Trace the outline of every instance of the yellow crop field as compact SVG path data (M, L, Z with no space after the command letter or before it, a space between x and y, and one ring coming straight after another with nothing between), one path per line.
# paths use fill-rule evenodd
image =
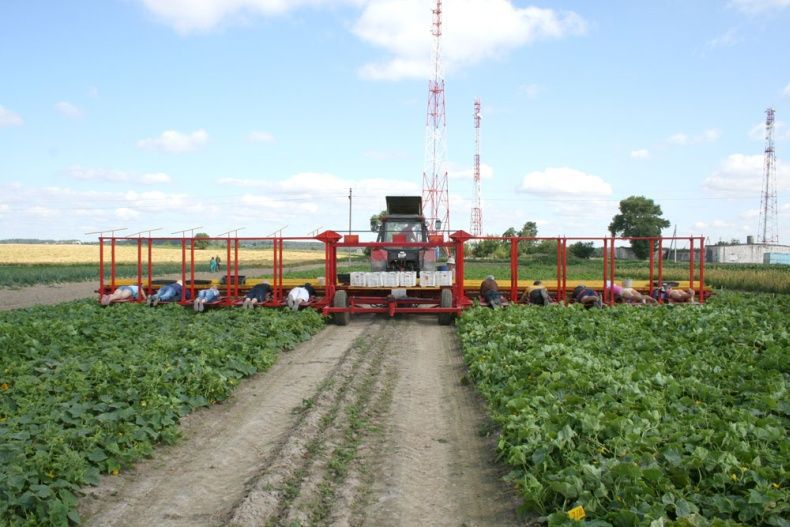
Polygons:
M0 264L64 264L99 263L99 245L37 244L0 244ZM307 261L323 260L325 253L321 250L295 250L283 249L283 260L286 265ZM272 248L262 249L239 248L239 264L254 263L273 262L273 252ZM153 247L151 260L155 263L166 263L181 262L183 252L177 247ZM197 265L207 264L212 256L219 256L224 265L228 259L226 249L213 247L203 250L195 250L195 261ZM138 255L137 246L120 245L116 247L116 263L136 263ZM104 252L105 262L110 263L110 247L106 244ZM144 242L142 251L144 263L147 257L147 247ZM190 262L190 252L187 248L187 262Z

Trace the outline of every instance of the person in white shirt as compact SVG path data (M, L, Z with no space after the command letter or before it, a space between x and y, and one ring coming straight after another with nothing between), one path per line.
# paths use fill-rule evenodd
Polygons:
M294 311L298 310L300 305L309 302L311 298L315 295L315 291L311 284L307 283L303 286L295 287L289 293L286 300L287 306Z

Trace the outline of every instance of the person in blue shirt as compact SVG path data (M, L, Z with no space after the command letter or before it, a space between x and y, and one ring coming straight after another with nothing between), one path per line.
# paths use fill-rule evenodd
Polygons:
M194 311L199 312L203 312L205 308L205 303L211 303L220 298L220 293L216 285L209 288L199 291L193 305Z
M174 283L168 284L161 287L155 294L150 296L147 300L148 306L155 306L162 302L166 302L172 300L180 300L182 292L183 284L181 280L179 280Z
M146 298L145 292L138 285L131 285L129 286L120 286L111 294L102 295L101 302L102 305L106 306L113 302L130 299L140 300Z

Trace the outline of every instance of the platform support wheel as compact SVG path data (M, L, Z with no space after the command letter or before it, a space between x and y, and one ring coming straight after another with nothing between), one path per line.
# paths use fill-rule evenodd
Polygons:
M339 290L335 292L333 300L333 307L337 307L344 308L348 307L348 301L347 292L344 290ZM333 316L335 324L342 326L348 325L350 318L350 312L342 312L338 313L334 313Z
M440 296L440 307L445 308L452 307L453 301L453 297L451 289L442 289ZM453 317L453 313L438 313L438 321L440 325L450 325L452 321Z

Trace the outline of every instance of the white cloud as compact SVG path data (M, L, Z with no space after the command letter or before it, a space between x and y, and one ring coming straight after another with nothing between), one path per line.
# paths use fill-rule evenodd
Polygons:
M754 155L732 154L725 159L717 170L704 180L703 187L717 195L739 197L746 195L754 195L759 196L762 190L764 174L764 155ZM790 190L790 166L784 164L781 160L777 160L776 168L777 190Z
M774 123L774 141L781 141L790 139L790 128L788 128L785 122L777 119ZM749 139L753 141L765 141L766 130L764 122L753 125L748 134Z
M790 97L790 83L788 83L785 87L783 91L783 97Z
M263 143L269 144L275 142L275 138L271 133L263 131L253 131L248 134L247 140L250 142Z
M650 154L648 150L646 149L639 149L631 151L630 156L633 159L643 160L648 159L650 158Z
M712 143L718 140L721 135L719 129L708 129L699 134L692 136L682 132L679 132L667 138L666 141L669 144L684 146L703 143Z
M457 167L453 165L448 165L448 179L461 179L472 180L474 177L474 171L473 167L463 168ZM494 176L494 171L492 167L485 163L480 163L480 173L481 179L492 179Z
M89 168L78 166L73 166L63 170L67 176L77 180L87 180L113 182L132 182L144 184L150 184L169 183L171 180L170 176L163 172L142 174L142 176L138 176L132 173L120 170L100 168Z
M520 85L520 91L527 95L528 98L535 98L540 93L541 89L539 85L533 83L531 84Z
M166 130L157 138L150 138L142 139L137 142L137 146L142 149L171 153L182 153L197 150L206 144L208 140L208 135L205 130L201 129L188 134L183 133L173 130Z
M81 109L71 103L64 101L60 101L55 104L55 109L63 116L67 118L74 119L80 118L83 115Z
M307 6L328 6L349 4L356 5L360 4L365 0L141 0L144 6L165 23L173 27L180 33L185 33L210 30L225 24L242 22L251 16L275 16L284 14L291 10Z
M19 126L23 124L22 118L17 114L11 111L0 105L0 128L15 126Z
M115 215L118 219L125 220L131 220L136 219L140 216L140 212L136 210L130 208L124 207L120 207L115 209Z
M151 173L145 174L140 178L140 182L144 184L150 184L171 183L171 177L167 174L162 172L158 172L156 173Z
M88 97L93 98L97 98L99 95L99 91L97 87L93 86L92 86L88 88L87 93Z
M743 12L749 14L758 14L790 7L790 0L730 0L730 5Z
M509 0L457 0L443 4L442 55L446 69L452 71L503 55L509 51L540 40L558 39L586 32L586 21L575 12L562 12L534 7L518 8ZM361 39L389 53L389 58L365 65L359 70L362 78L392 80L407 78L426 78L430 72L430 53L432 37L430 30L430 11L432 2L428 0L368 0L361 15L353 27L353 32Z
M521 186L516 190L523 192L543 196L574 196L598 198L612 195L612 186L599 177L567 167L550 168L540 171L534 171L524 176Z
M732 28L724 33L715 37L707 42L707 47L710 49L715 49L733 46L741 41L741 38L739 37L735 28Z

